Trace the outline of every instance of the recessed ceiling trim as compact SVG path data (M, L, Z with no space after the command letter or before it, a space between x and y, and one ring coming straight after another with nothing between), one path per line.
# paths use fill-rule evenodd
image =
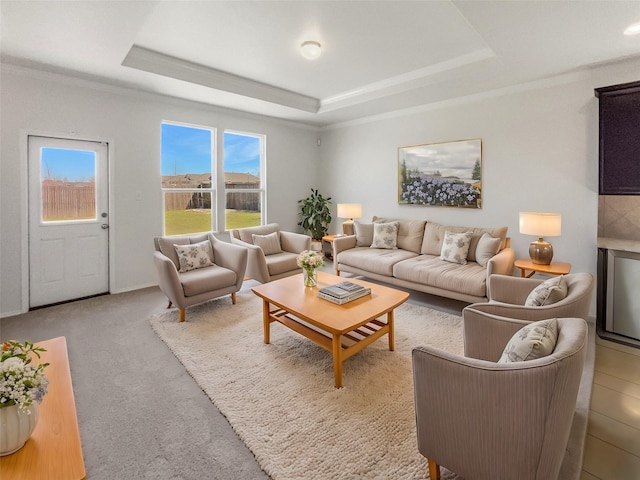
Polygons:
M124 66L196 84L285 106L312 113L318 113L320 103L318 99L232 74L177 58L138 46L133 44L122 64Z
M321 99L319 113L336 110L351 105L386 96L390 94L415 88L415 80L427 80L431 76L485 60L497 56L490 48L485 48L458 57L409 72L366 85L353 90L322 99Z

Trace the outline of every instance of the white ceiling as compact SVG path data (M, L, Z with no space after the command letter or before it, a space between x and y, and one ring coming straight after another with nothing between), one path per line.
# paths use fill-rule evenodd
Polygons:
M640 55L640 35L631 37L621 34L629 24L640 21L640 1L172 1L1 1L1 62L44 70L236 109L322 126L514 85ZM300 56L299 45L308 39L322 43L323 53L313 62Z

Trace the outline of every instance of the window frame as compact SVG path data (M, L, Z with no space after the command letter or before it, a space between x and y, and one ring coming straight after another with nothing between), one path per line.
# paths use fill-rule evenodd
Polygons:
M219 191L217 177L217 148L218 140L217 136L218 130L216 127L212 127L182 122L166 120L162 120L160 124L160 169L162 201L162 227L163 235L167 235L166 227L166 201L167 193L209 193L211 197L210 218L210 231L217 232L218 218L218 214L217 210L218 200L217 196ZM163 186L162 161L162 150L163 146L162 127L164 124L209 131L211 138L210 153L211 157L210 166L210 172L211 180L209 188L168 188ZM191 232L179 233L184 235L200 233L206 233L207 231L202 232Z

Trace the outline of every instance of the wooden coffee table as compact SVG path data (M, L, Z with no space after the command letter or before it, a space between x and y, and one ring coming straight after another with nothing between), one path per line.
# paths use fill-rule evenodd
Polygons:
M318 287L303 287L302 273L252 288L253 292L263 300L264 344L270 344L270 323L278 322L306 337L333 354L335 384L336 388L342 387L342 362L387 333L390 351L394 351L394 309L409 299L409 294L392 288L350 278L349 281L371 288L371 294L343 305L337 305L317 297L317 289L345 281L345 277L340 277L324 272L318 272ZM386 314L386 321L380 318Z

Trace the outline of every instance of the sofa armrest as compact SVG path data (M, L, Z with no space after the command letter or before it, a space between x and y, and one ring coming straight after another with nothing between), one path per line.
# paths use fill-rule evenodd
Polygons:
M465 307L462 312L463 320L464 355L468 357L494 362L498 361L507 343L515 333L529 322L525 321L502 317L484 312L476 308L487 304L475 304Z
M214 255L214 263L221 267L226 268L235 272L237 276L236 286L240 290L246 270L248 255L248 249L241 246L218 240L210 234L210 240L212 243Z
M259 247L242 241L232 236L230 241L234 244L243 247L247 250L247 261L246 276L261 283L267 283L271 280L263 250Z
M184 292L179 277L178 272L173 261L160 252L156 250L153 254L153 258L158 277L158 284L160 289L168 298L171 302L180 308L184 308Z
M335 237L333 241L333 265L335 270L338 271L338 257L339 253L346 250L351 249L356 247L356 236L354 235Z
M514 249L507 247L500 251L489 260L487 264L487 280L491 274L497 274L511 276L513 275L515 255Z
M310 236L302 234L291 232L284 231L280 231L280 237L281 247L283 251L285 251L298 254L305 250L309 250L311 246L311 240Z

